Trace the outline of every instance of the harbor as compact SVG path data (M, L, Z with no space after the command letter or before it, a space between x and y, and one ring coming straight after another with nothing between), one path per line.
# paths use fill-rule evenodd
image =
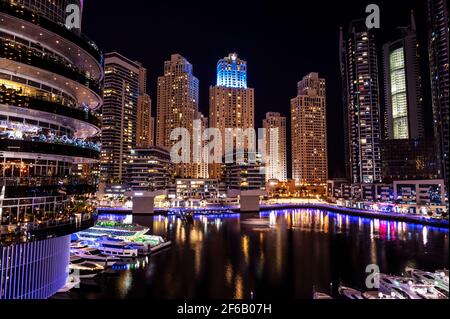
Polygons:
M81 233L81 237L72 242L72 265L80 248L106 259L103 264L104 269L91 278L80 278L70 290L56 294L54 298L159 298L195 298L199 297L247 299L281 298L326 299L448 299L448 229L417 224L346 215L324 210L292 208L241 214L230 211L219 214L193 214L189 217L173 214L168 215L140 216L128 214L100 214L96 226ZM104 237L93 247L81 248L89 234L99 238L99 234L109 233L107 244L111 244L111 239L132 246L131 239L141 236L154 236L162 239L161 244L171 242L169 246L147 255L132 250L136 256L118 256L99 246L105 244ZM368 289L365 285L367 274L365 270L368 264L377 264L380 269L380 289ZM436 278L442 278L439 284L435 284Z

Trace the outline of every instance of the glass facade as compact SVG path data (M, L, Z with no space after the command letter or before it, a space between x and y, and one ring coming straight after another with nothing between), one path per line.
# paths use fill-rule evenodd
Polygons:
M409 139L408 116L408 109L405 66L405 60L403 46L393 51L390 55L390 69L392 104L392 112L394 135L394 139Z

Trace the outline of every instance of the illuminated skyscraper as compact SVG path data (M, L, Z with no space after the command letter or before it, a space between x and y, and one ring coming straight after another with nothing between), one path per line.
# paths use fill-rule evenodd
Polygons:
M343 84L345 127L347 131L345 134L347 146L346 147L349 173L352 183L372 183L381 182L381 135L377 52L373 31L367 30L364 19L351 22L348 35L345 40L343 33L340 38L341 66Z
M170 135L173 130L177 128L186 128L192 137L193 129L193 122L196 117L198 110L198 99L199 81L193 74L193 66L185 58L178 54L172 54L170 60L165 62L164 67L164 75L158 77L157 110L157 145L162 147L171 148L177 141L170 139ZM198 172L197 165L189 163L183 163L176 166L177 175L183 178L198 178ZM189 153L192 159L191 145L192 145L192 141L184 148L189 149Z
M298 185L313 186L326 185L328 176L327 143L326 116L326 88L325 79L319 77L318 73L310 73L301 80L298 84L298 96L291 100L291 122L292 154L292 177Z
M136 145L137 107L138 107L140 71L142 67L140 63L132 61L116 52L112 52L105 55L105 77L104 104L102 110L102 141L101 164L100 168L101 178L102 182L116 183L124 181L126 170L126 164L130 156L130 152Z
M281 116L280 113L272 112L268 112L263 122L263 128L265 129L266 143L266 171L265 169L266 176L266 180L272 179L276 179L280 181L286 181L287 177L286 147L286 118Z
M441 161L442 172L448 192L449 186L449 119L450 115L449 110L450 99L449 58L449 0L427 0L428 30L428 43L430 67L433 111L435 138L438 145L438 156Z
M209 120L210 127L219 129L222 135L222 156L227 148L233 149L233 145L225 145L225 130L239 128L245 130L249 128L254 128L254 89L247 87L247 65L246 61L239 59L237 53L232 53L220 60L217 65L217 85L210 87L210 97ZM210 166L210 178L220 178L221 170L220 164L214 164ZM241 145L236 148L245 148L245 145Z
M419 60L419 49L416 36L416 28L413 13L411 13L411 26L402 29L403 36L397 40L387 43L383 47L383 56L385 95L385 99L387 126L387 139L418 139L424 137L423 111L422 103L423 99Z
M151 101L150 97L147 93L147 70L142 67L139 70L139 94L137 108L137 112L136 147L139 148L147 148L154 145L154 119L152 116Z

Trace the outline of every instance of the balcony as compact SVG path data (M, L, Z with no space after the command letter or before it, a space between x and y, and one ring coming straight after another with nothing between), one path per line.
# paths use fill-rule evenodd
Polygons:
M59 144L55 143L43 142L31 139L30 140L18 139L16 140L4 137L0 137L0 151L17 152L24 153L47 154L52 154L64 156L70 156L76 158L86 158L95 160L99 160L99 155L100 153L98 149L87 148L74 145L76 144Z
M0 58L3 58L20 63L42 69L69 79L89 88L93 92L100 96L102 95L102 87L99 81L93 79L65 60L56 55L46 54L42 52L10 40L0 39Z
M0 12L38 26L43 29L39 31L49 31L71 42L85 51L94 58L97 63L101 66L103 65L103 54L95 44L89 38L82 34L77 34L67 29L64 25L58 24L50 20L16 4L2 0L0 0ZM49 36L47 38L53 38L55 37Z

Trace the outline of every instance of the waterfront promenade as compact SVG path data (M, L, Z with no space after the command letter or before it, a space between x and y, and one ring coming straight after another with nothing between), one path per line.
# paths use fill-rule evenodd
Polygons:
M431 218L427 216L412 214L393 213L387 212L359 209L340 206L334 204L318 202L312 202L293 203L265 204L260 205L260 211L265 211L285 209L317 209L324 210L336 213L368 218L387 220L391 220L418 224L444 228L449 228L449 223L448 219L441 219ZM170 212L187 211L202 214L210 212L224 211L236 213L241 213L239 206L225 206L215 205L217 206L200 207L192 208L188 207L180 208L155 208L155 214L166 214ZM98 209L98 213L132 214L132 210L128 208L109 208L103 207Z

